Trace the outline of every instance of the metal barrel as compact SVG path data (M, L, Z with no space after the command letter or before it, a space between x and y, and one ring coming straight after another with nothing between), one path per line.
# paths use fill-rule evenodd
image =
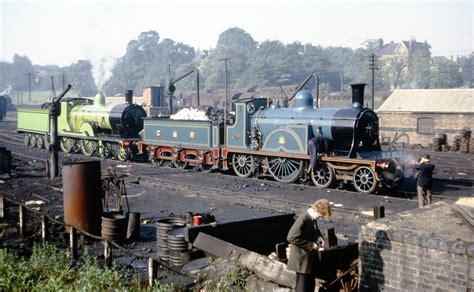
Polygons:
M168 242L169 256L169 260L171 264L176 266L180 266L185 263L182 258L185 257L188 252L188 243L185 239L184 234L184 228L177 228L172 230L168 231ZM186 257L189 258L189 256Z
M161 260L166 261L170 260L169 259L168 236L168 231L176 228L185 227L185 220L181 218L177 217L171 217L157 220L156 226L157 232L157 253Z
M121 240L125 238L126 230L126 225L127 221L125 216L121 213L117 212L105 212L102 216L101 233L101 237L105 239L112 240Z
M101 182L100 161L90 160L82 160L84 161L64 162L62 164L63 198L64 212L64 224L71 225L79 229L95 235L100 236L101 232L102 201L101 194ZM69 232L69 227L65 230Z
M141 214L137 212L129 212L128 215L128 219L127 234L126 238L132 240L139 240L140 238L140 216Z

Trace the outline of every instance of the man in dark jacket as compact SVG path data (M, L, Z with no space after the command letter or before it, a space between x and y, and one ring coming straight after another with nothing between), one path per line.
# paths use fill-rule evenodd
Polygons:
M322 199L313 203L311 207L307 211L300 215L290 229L287 239L290 244L290 253L287 265L287 268L296 272L296 285L295 290L298 292L313 292L315 287L315 269L314 265L317 253L324 243L321 233L317 225L317 219L330 216L331 214L331 208L328 200Z
M419 207L422 207L431 204L431 199L432 193L431 195L432 181L432 175L436 165L430 164L430 155L426 155L420 159L420 163L415 166L415 168L418 172L417 179L417 191L418 195Z

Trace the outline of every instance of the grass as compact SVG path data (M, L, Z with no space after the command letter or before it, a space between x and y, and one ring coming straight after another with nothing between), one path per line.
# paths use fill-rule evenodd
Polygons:
M76 290L97 291L111 290L146 291L150 290L157 291L173 291L173 286L163 284L157 281L153 288L144 288L138 285L128 282L124 273L119 271L118 267L106 268L101 267L97 261L92 257L86 249L81 259L77 262L73 262L65 256L63 252L50 244L43 245L35 245L30 257L19 257L6 249L0 248L0 291L41 291Z

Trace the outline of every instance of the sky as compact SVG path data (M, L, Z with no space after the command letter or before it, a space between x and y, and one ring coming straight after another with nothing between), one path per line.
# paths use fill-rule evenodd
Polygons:
M229 28L238 27L243 29L259 42L266 40L279 40L285 43L298 42L324 46L345 46L356 48L367 39L383 38L385 42L408 40L413 36L418 41L427 41L432 47L432 55L466 55L474 51L473 30L474 5L472 0L464 1L376 1L334 0L330 1L250 0L191 1L187 0L123 1L42 1L12 1L0 0L0 60L11 62L13 54L26 55L37 65L56 64L64 67L82 59L98 60L102 58L117 58L123 56L129 41L137 38L140 32L153 30L158 32L161 39L168 38L202 49L215 47L220 33Z

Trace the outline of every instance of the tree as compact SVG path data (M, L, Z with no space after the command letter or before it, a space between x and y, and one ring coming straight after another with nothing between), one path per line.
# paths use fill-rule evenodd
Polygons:
M458 67L455 63L450 60L445 58L438 60L433 64L431 73L430 84L432 88L454 88L462 86L463 80Z
M68 83L72 85L72 88L82 96L93 96L97 93L97 89L92 75L92 65L89 60L80 60L76 63L74 63L69 66L64 68L64 73L68 79ZM56 83L57 85L58 81L57 79Z

